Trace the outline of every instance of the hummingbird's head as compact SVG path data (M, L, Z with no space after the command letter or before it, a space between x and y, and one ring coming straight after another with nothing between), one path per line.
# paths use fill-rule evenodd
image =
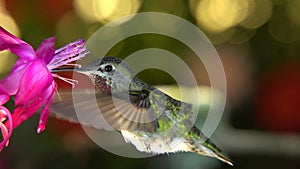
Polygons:
M125 62L123 62L123 60L119 58L108 56L98 59L95 60L89 64L82 67L83 68L73 69L76 71L87 75L91 75L108 76L113 76L116 70L121 71L129 75L131 74L131 71Z
M115 74L122 74L122 76L127 77L132 77L132 73L129 67L128 66L122 59L114 57L107 57L109 56L98 59L95 60L89 64L86 65L81 68L75 69L73 70L90 76L96 75L102 77L112 77L117 75Z
M110 57L108 56L98 59L97 59L90 63L80 68L58 68L51 71L54 72L73 71L78 72L87 75L92 81L96 86L99 85L104 85L117 88L121 88L121 85L124 85L124 82L129 84L133 77L133 73L132 72L128 66L122 59L114 57Z

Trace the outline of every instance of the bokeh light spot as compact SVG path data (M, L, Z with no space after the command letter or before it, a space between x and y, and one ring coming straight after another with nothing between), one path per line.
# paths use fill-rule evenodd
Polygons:
M79 0L75 0L74 2L74 6L75 10L78 14L81 17L85 20L89 22L99 22L106 23L119 18L125 16L136 13L139 9L141 5L142 1L140 0L109 0L111 1L103 0L89 0L85 1Z
M219 33L224 31L238 24L248 17L251 4L252 1L248 0L241 1L237 0L202 0L204 1L200 1L196 9L195 13L195 17L198 24L198 25L204 29L209 32L215 33Z
M271 1L269 0L252 0L249 7L250 7L249 14L248 16L240 25L246 28L250 29L254 29L259 27L268 21L268 20L272 14L273 5Z

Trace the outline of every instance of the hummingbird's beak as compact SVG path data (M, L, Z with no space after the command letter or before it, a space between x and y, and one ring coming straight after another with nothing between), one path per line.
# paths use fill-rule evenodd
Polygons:
M79 72L82 70L79 68L57 68L53 69L50 71L51 73L64 72L71 72L72 71Z
M77 67L73 68L56 68L51 70L51 73L64 72L76 72L84 74L89 75L91 71L88 69L84 67L78 68L79 67L75 68Z

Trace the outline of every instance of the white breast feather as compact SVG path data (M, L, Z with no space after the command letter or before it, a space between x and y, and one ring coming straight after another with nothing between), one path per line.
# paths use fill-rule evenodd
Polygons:
M125 131L127 130L122 130L121 132L126 142L129 143L133 144L136 148L138 150L142 152L152 153L157 154L171 153L176 152L189 151L190 147L186 144L185 144L183 139L178 138L168 139L163 138L159 136L149 138L149 137L145 135L146 136L139 137L135 134L131 132Z

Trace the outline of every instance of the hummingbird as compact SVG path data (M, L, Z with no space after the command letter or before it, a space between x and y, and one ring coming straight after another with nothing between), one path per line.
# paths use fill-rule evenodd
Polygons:
M192 111L192 105L175 99L143 81L135 77L128 65L120 58L108 56L98 59L80 68L61 68L53 69L52 72L74 71L88 76L94 86L96 100L102 116L109 125L115 130L119 131L122 135L125 141L134 145L137 150L142 152L154 154L162 154L180 152L191 152L202 155L213 157L232 166L233 164L229 158L207 137L203 133L193 122L195 115ZM51 111L59 118L66 119L73 122L78 122L77 116L68 111L67 101L72 105L72 97L70 97L70 92L66 93L63 92L59 94L60 98L53 102ZM79 95L81 99L80 104L86 114L93 111L88 100L84 96L87 92L83 92ZM83 121L83 125L94 127L98 129L106 128L95 124L94 117L90 117Z

